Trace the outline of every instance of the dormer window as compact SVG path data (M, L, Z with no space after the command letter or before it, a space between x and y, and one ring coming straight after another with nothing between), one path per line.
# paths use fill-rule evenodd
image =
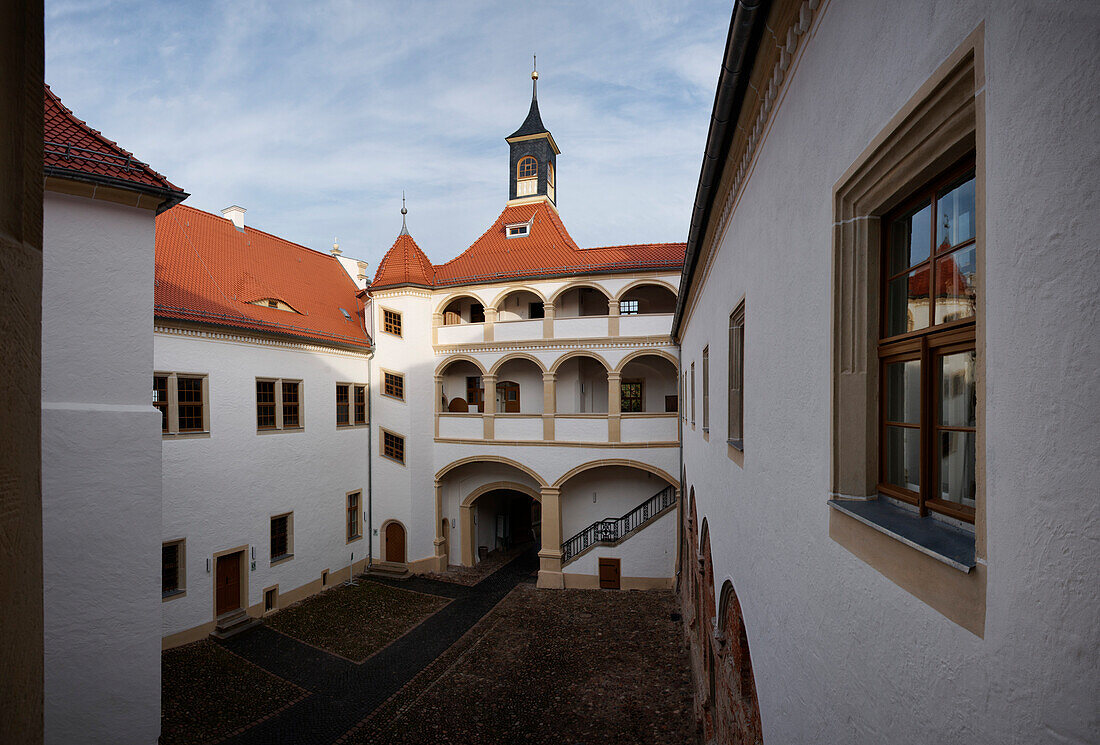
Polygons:
M524 225L512 226L508 228L508 237L510 238L524 236L528 235L529 227L525 223Z
M251 304L274 309L297 313L298 311L292 307L286 302L276 298L264 298L251 301Z
M517 197L532 195L537 193L538 189L538 164L536 159L531 156L526 156L521 159L517 165L517 176L516 193Z

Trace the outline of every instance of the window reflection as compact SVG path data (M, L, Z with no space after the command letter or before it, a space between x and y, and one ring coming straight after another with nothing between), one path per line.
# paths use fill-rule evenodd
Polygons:
M894 274L920 263L930 256L931 234L931 203L926 204L909 214L895 221L891 229L893 238L890 246L889 273Z
M920 483L920 430L917 428L886 426L886 466L885 471L887 483L919 493Z
M939 492L940 499L973 508L975 504L976 485L975 472L975 433L971 431L942 431L939 438L940 459L939 470Z
M886 364L886 421L919 424L920 420L920 360L915 360Z
M975 237L975 181L973 176L968 176L964 182L952 187L939 195L937 202L938 223L937 228L937 252L965 242Z
M940 424L945 426L966 427L976 427L976 386L975 375L976 353L973 349L965 352L943 355L940 359Z
M937 286L935 320L937 324L971 317L975 315L976 292L975 288L976 270L976 250L974 245L961 249L936 261Z

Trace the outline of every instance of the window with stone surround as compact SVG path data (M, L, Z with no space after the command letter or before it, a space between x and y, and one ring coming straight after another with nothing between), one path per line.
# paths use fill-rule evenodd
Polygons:
M208 380L206 374L167 372L155 372L153 376L152 399L153 406L161 413L161 433L166 438L181 436L208 436L210 418L208 398Z
M383 394L390 397L403 401L405 400L405 384L404 375L385 371L383 373Z
M405 438L399 435L385 430L381 430L382 438L382 453L384 457L397 462L403 465L405 464Z
M284 561L293 557L293 513L286 513L270 518L270 562L274 564Z
M184 570L185 564L185 541L180 540L162 543L162 598L166 599L184 594L185 590Z
M399 337L402 336L402 314L396 311L387 309L383 309L382 313L383 317L383 331Z

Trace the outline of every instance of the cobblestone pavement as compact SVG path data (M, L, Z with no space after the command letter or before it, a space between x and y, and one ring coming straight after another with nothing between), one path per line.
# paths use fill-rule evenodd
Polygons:
M235 745L320 745L336 741L457 641L520 582L529 581L536 565L533 553L521 556L472 588L415 577L401 582L374 577L370 580L453 599L451 603L406 634L359 665L263 627L221 642L226 648L262 668L308 691L311 695L278 714L223 742Z
M308 692L305 698L223 742L275 745L459 743L477 745L518 742L539 743L694 743L688 660L680 645L681 628L669 618L675 604L671 592L537 591L532 587L537 560L532 552L509 563L473 587L416 577L403 581L371 580L448 598L452 602L418 626L359 665L262 627L222 643L227 649Z

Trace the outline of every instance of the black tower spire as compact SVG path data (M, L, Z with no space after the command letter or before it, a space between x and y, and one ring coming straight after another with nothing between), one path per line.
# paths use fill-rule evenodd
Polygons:
M528 114L522 125L505 139L510 145L510 179L509 200L540 196L547 197L552 203L556 203L556 156L560 152L550 133L542 122L537 99L537 86L538 74L537 69L532 71L532 98Z

